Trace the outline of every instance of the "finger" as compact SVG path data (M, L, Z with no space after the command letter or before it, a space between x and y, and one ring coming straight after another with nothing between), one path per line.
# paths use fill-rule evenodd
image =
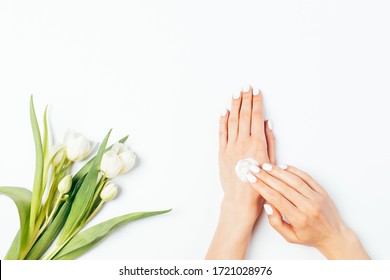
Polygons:
M272 122L269 120L267 120L264 124L265 128L265 132L267 144L268 155L269 159L272 164L276 165L277 161L276 156L276 147L275 138L274 134L272 130ZM252 119L253 121L253 116Z
M326 192L321 186L321 185L316 182L310 175L303 171L293 166L282 165L285 167L287 167L287 169L286 170L297 176L302 180L313 190L321 194L326 194Z
M263 96L260 90L256 89L253 89L253 100L252 113L251 132L251 136L252 136L258 139L264 139L264 131L263 100Z
M313 198L316 194L305 182L305 181L301 179L301 178L290 172L285 170L286 166L282 164L279 166L277 166L269 164L263 164L262 169L273 177L278 179L282 181L288 185L302 195L307 198Z
M226 148L226 146L228 138L228 127L229 111L225 108L222 113L220 118L219 129L219 144L220 150L222 150Z
M287 199L283 195L267 185L262 181L257 179L253 174L249 173L247 177L250 184L263 198L284 214L287 219L292 223L298 220L302 217L302 214L297 207L296 207Z
M259 170L261 169L256 166L252 166L251 169L252 173L259 179L267 185L284 196L287 199L291 202L301 210L303 210L305 205L308 204L307 198L305 197L290 186L284 182L276 178L269 174L264 170ZM265 165L264 163L263 166Z
M268 204L264 204L264 208L269 220L269 222L274 229L285 238L288 242L292 242L293 243L297 242L297 238L295 234L295 232L292 226L284 221L282 216L280 212L275 208Z
M242 138L249 137L250 135L251 124L252 110L252 89L250 86L247 88L242 90L242 102L240 110L239 119L239 137L244 137Z
M239 112L240 111L242 95L241 92L234 94L232 100L231 108L228 121L228 143L235 143L237 139L238 135Z

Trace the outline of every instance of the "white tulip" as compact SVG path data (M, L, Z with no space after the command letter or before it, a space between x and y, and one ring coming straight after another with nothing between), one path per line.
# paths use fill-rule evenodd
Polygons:
M50 158L54 166L58 166L62 161L66 155L65 152L65 147L61 144L55 144L57 145L52 146L50 153Z
M82 135L76 132L70 130L69 129L65 135L64 141L64 145L66 150L66 154L69 160L75 162L81 161L87 158L91 152L92 149L90 141L87 139Z
M58 187L58 191L62 194L68 193L71 188L72 184L72 177L69 173L69 175L67 175L59 182Z
M116 153L114 151L110 150L103 154L102 160L100 165L100 169L104 176L108 178L112 178L118 175L119 175L120 172L122 168L122 164L120 159Z
M115 143L110 151L106 152L103 156L101 164L100 169L107 178L112 178L120 174L126 173L134 167L136 160L136 156L134 152L130 150L127 146L121 143Z
M107 202L115 198L116 194L117 194L118 188L115 184L111 183L110 183L104 187L100 194L100 198L101 198L103 202Z
M113 144L112 151L113 151L117 154L120 159L122 164L122 168L121 169L120 174L126 173L134 167L136 160L136 156L134 152L130 150L127 146L122 143L118 143Z

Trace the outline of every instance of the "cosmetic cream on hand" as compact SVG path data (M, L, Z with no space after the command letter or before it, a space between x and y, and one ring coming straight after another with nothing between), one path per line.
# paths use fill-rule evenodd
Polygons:
M236 165L235 168L235 172L242 182L248 182L247 177L247 176L250 172L250 167L253 165L259 165L258 161L252 158L244 158L246 159L239 160Z

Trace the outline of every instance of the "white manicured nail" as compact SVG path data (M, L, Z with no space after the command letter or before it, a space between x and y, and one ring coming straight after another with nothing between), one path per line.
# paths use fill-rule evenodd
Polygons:
M253 174L248 173L247 175L247 179L250 183L254 183L258 180L257 179Z
M279 168L283 169L284 170L285 170L289 167L285 164L278 164Z
M267 171L271 171L272 169L272 165L268 164L269 163L264 163L262 166L263 169Z
M250 85L246 85L248 86L243 87L242 92L246 93L250 91L251 87Z
M268 204L264 204L263 206L265 211L267 214L269 216L273 214L273 210L271 206Z
M239 99L241 95L241 92L235 92L233 95L233 99Z
M267 123L267 127L268 125L269 130L273 130L273 125L270 119L269 121L268 119Z
M253 89L253 96L256 96L260 94L260 90L258 89Z
M225 109L227 108L223 109L221 113L221 117L225 117L227 113L227 109Z
M260 168L256 165L252 165L251 164L250 169L253 173L259 173L260 172Z

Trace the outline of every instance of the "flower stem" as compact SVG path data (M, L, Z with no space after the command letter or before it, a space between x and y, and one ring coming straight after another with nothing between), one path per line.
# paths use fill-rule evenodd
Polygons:
M19 259L24 259L27 255L37 240L46 228L50 223L59 207L62 197L62 195L59 195L56 201L55 205L50 214L50 216L46 219L44 224L39 229L39 224L36 225L34 232L28 244L20 254Z
M102 200L95 209L87 219L88 220L86 220L84 225L85 225L90 222L91 219L96 216L96 215L103 205L104 203Z
M88 217L86 221L79 226L70 236L69 238L65 240L62 244L58 244L42 259L45 260L50 260L55 257L64 246L81 230L84 226L90 222L93 217L95 217L98 212L102 207L104 203L102 200L97 207L95 209L92 214Z
M61 194L60 193L53 208L49 216L46 220L45 222L40 229L37 237L39 237L46 228L49 225L58 209L59 206L61 202L63 195Z

